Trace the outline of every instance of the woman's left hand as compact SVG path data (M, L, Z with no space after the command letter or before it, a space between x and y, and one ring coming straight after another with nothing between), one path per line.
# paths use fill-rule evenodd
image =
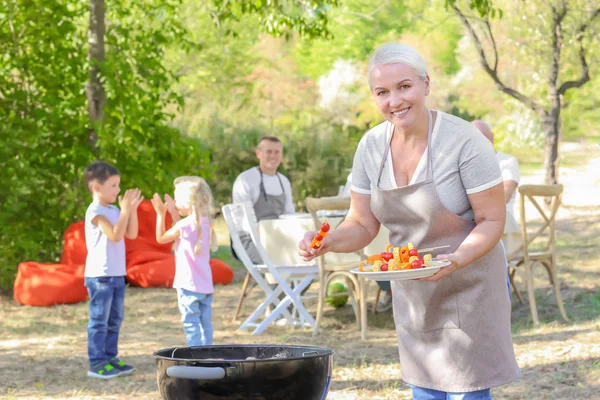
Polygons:
M459 261L457 256L453 253L449 254L441 254L437 256L437 260L442 261L449 261L452 263L445 267L441 268L433 275L425 278L421 278L420 280L434 282L438 281L449 275L455 271L459 269Z

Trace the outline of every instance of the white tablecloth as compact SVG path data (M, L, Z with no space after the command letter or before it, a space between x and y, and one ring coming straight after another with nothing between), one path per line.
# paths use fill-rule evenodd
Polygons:
M310 215L297 213L292 215L282 215L279 219L267 220L263 220L258 222L260 240L271 260L275 264L285 265L296 264L303 264L304 262L298 254L298 242L302 239L305 232L318 230L315 226L314 222ZM370 255L382 252L389 243L389 232L386 228L382 226L377 236L370 245L365 248L365 254ZM325 257L327 263L344 263L362 260L356 253L328 253ZM333 228L337 225L342 217L329 217L328 219Z

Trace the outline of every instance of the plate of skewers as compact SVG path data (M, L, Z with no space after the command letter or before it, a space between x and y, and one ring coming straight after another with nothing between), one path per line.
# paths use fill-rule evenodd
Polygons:
M386 248L386 251L368 258L365 263L361 263L358 268L353 268L350 272L368 279L376 281L406 280L422 278L434 275L440 269L451 265L451 262L446 260L438 260L432 257L428 252L449 247L451 246L440 246L417 250L411 242L405 246L397 247L390 245Z

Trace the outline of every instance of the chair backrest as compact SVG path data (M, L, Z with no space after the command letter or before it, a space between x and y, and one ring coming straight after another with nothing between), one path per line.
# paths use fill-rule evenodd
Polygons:
M305 203L308 210L311 214L316 214L317 211L324 210L348 210L351 202L350 197L338 196L333 196L331 197L324 197L318 198L308 197L305 199Z
M265 263L269 265L270 261L264 248L259 240L257 220L252 204L248 202L234 203L224 205L221 209L231 237L233 247L237 255L246 267L254 269L254 265L243 244L240 236L243 234L249 235L259 254Z
M305 204L308 210L311 215L315 225L315 230L319 230L320 226L325 219L328 219L325 213L320 216L320 212L329 211L339 211L341 216L343 214L338 223L334 225L330 222L331 230L335 230L345 219L351 203L350 197L342 196L334 196L330 197L323 197L319 198L307 197L305 200ZM327 255L318 258L320 268L325 261L326 261ZM355 252L361 259L365 258L363 249Z
M522 185L517 188L520 194L520 211L522 238L522 243L521 248L512 253L523 251L526 257L531 250L533 242L541 238L546 238L547 242L543 245L543 251L548 251L554 254L556 247L555 226L556 216L561 203L563 191L563 185L558 184L554 185ZM528 217L527 213L526 200L528 200L535 208L542 219L542 223L540 227L535 226L532 228L534 218ZM542 199L546 201L545 208L538 200Z
M305 204L315 224L315 229L318 230L323 220L328 219L325 217L319 217L319 211L334 211L347 212L350 206L350 197L333 196L331 197L323 197L319 198L307 197L305 200ZM332 231L345 220L345 213L340 221L335 226L331 226Z

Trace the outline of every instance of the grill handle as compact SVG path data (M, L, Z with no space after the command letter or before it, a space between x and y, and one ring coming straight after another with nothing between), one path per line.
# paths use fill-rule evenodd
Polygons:
M168 367L166 371L167 376L174 378L185 379L215 380L223 379L226 375L225 369L221 367L206 367L184 366L177 365Z
M317 351L310 351L306 352L303 352L303 357L311 356L313 355L320 356L321 354Z

